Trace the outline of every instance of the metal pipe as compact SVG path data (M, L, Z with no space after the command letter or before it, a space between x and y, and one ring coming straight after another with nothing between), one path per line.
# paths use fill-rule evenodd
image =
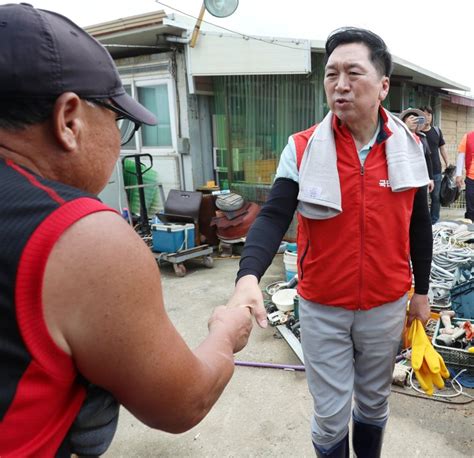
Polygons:
M183 38L172 36L166 36L166 41L174 43L187 44L189 44L191 40L190 38Z
M305 366L303 365L280 364L274 363L251 362L234 360L235 365L238 366L253 367L257 367L288 370L299 371L305 371Z

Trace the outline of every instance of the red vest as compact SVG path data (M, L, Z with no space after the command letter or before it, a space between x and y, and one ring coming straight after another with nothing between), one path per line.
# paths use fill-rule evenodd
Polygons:
M466 141L466 145L465 162L466 163L465 168L468 173L471 169L471 165L474 152L474 131L467 133Z
M341 125L335 116L333 125L337 154L337 164L341 187L342 213L335 217L325 220L311 220L298 213L298 293L307 300L323 304L343 307L350 310L369 309L398 299L410 289L412 280L410 264L409 229L416 189L400 192L392 192L389 184L384 142L374 144L362 168L352 136L347 128ZM298 169L308 141L316 126L294 135ZM385 124L383 128L388 137L391 133Z

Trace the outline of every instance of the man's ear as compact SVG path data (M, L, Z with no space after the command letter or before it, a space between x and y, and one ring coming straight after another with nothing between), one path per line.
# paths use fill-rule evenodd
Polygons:
M382 87L379 94L379 98L381 102L383 102L387 96L389 91L390 85L390 81L389 77L385 76L382 79Z
M53 112L53 129L56 140L61 145L63 149L69 152L75 150L78 146L79 137L84 124L83 119L84 113L82 107L81 100L77 94L70 92L66 92L57 98Z

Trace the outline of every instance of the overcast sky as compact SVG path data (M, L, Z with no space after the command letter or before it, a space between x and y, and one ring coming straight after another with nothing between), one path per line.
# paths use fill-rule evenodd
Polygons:
M234 15L224 19L218 19L206 13L205 20L248 35L258 35L315 39L324 40L330 31L342 26L350 25L368 28L382 36L392 53L455 82L470 87L473 95L474 91L474 37L472 19L474 15L474 1L470 0L400 0L396 2L373 0L241 0ZM80 1L52 0L28 0L36 7L55 11L67 16L81 26L85 26L162 9L171 14L173 10L154 0L84 0ZM202 3L198 0L164 0L163 3L197 17Z

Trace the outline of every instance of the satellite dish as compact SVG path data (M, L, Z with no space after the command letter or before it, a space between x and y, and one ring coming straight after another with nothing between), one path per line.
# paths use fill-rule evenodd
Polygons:
M223 18L229 16L234 13L238 6L240 0L204 0L204 4L207 11L212 15L219 18Z

